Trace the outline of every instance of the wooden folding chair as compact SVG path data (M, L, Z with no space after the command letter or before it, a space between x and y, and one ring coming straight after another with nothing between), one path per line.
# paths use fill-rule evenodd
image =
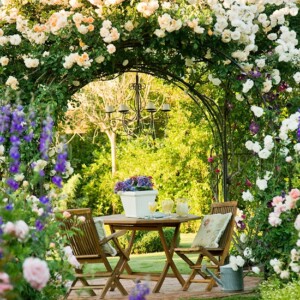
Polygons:
M235 223L235 217L237 209L237 201L229 201L231 202L217 203L213 203L211 209L211 214L221 214L232 213L231 218L225 230L220 239L219 243L219 247L215 248L206 248L201 246L192 248L175 248L175 253L178 255L188 264L192 271L182 288L185 292L190 287L191 283L208 283L206 290L210 291L216 284L213 278L209 275L201 271L203 258L207 258L213 265L207 265L207 268L211 268L216 269L218 274L220 270L220 266L224 265L225 260L228 256L231 242L233 234ZM188 256L192 254L200 254L194 263ZM200 275L202 277L196 280L196 275Z
M126 233L126 230L119 231L101 239L99 237L90 208L81 208L79 209L71 209L67 210L71 215L71 217L63 220L63 226L71 232L66 235L74 254L80 264L93 264L100 263L104 264L105 270L104 272L84 272L80 269L75 269L75 278L65 298L67 299L72 290L88 290L90 295L95 296L96 294L94 290L101 289L102 291L99 298L100 299L104 298L108 290L114 290L115 286L124 295L129 295L119 280L120 272L124 267L129 258L125 251L121 247L117 239L120 236ZM112 267L107 258L110 255L104 251L103 246L110 241L113 241L116 248L119 259L115 267ZM105 284L89 284L88 279L106 278ZM85 222L79 222L74 220L80 216L85 216ZM71 233L74 228L74 224L77 229L79 229L77 233ZM79 280L81 285L76 285Z

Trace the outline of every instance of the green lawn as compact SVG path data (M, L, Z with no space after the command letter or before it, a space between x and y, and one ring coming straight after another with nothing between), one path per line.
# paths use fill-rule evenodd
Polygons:
M141 254L132 254L130 257L130 261L129 263L133 271L140 271L152 273L157 273L161 272L165 263L166 258L164 252L155 252L157 253ZM190 270L186 263L179 257L175 253L173 259L175 263L181 274L189 274ZM190 246L195 235L193 232L188 234L181 234L180 239L180 247L188 247ZM117 258L109 258L113 266ZM196 255L190 257L193 259ZM95 265L95 269L99 268Z

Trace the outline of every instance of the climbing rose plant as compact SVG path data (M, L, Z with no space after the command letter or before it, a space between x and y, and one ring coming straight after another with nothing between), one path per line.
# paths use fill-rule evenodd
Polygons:
M249 127L243 138L251 157L250 167L239 177L244 178L246 189L237 193L249 208L249 218L253 217L253 224L259 224L258 233L266 232L269 212L265 203L284 190L286 194L293 188L297 188L297 168L288 173L291 160L295 163L297 159L281 156L276 145L278 138L285 142L277 133L280 122L299 108L300 56L298 43L299 29L299 3L294 0L257 0L159 1L151 0L147 1L97 0L79 1L15 1L3 1L0 10L1 21L0 38L0 89L13 99L28 105L34 97L34 106L47 107L57 114L61 114L72 94L92 80L132 70L141 70L161 77L170 82L180 82L188 94L201 90L199 83L204 82L213 95L219 95L212 110L207 103L208 99L202 97L203 104L213 114L214 110L231 113L229 130L236 133L239 129L245 132L245 127ZM263 262L271 259L270 253L264 253L276 237L262 235L255 258ZM221 122L216 127L220 131L225 124ZM244 123L238 128L237 120ZM225 178L232 183L234 178ZM275 160L279 165L271 166ZM56 183L61 184L58 177ZM221 119L214 115L215 120ZM286 148L292 148L290 143Z

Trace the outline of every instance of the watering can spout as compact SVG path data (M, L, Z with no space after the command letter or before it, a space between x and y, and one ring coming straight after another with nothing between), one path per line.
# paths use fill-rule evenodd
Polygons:
M212 276L217 283L221 286L223 287L223 283L212 271L208 269L206 265L202 265L201 270L203 272L205 272Z

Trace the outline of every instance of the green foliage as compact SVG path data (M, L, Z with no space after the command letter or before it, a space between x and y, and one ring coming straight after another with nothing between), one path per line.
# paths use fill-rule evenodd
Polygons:
M277 278L273 278L275 277L269 279L269 280L262 283L259 288L260 290L261 299L264 300L291 300L298 299L300 294L300 281L298 280L285 284Z
M132 253L139 254L158 252L160 252L164 251L161 242L158 231L137 231L136 234L132 250ZM171 242L174 234L174 229L170 228L165 228L164 230L163 228L164 235L168 246L170 247ZM124 247L126 247L130 238L131 232L129 232L120 238L119 237L120 244ZM180 237L178 237L177 244L178 245L180 241Z

